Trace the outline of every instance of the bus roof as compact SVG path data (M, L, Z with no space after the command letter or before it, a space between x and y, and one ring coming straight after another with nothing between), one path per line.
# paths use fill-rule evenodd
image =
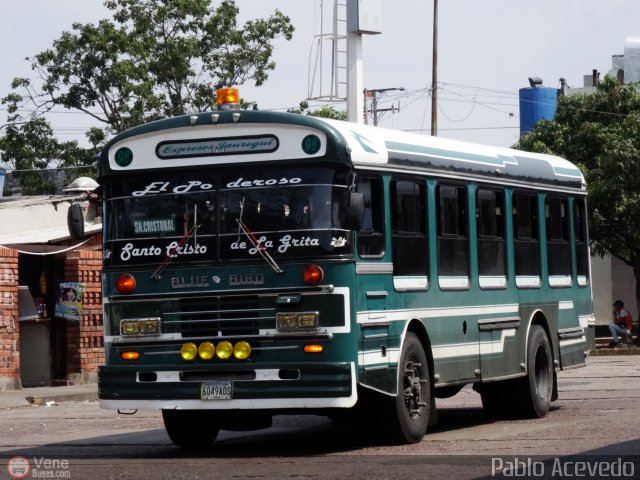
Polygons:
M377 165L396 166L402 168L451 172L463 175L487 176L540 184L549 184L584 189L585 183L582 173L574 164L558 156L535 153L503 147L490 146L382 128L324 119L318 119L338 130L349 146L352 161L356 166Z
M163 168L208 165L214 163L249 163L254 161L285 160L323 158L364 168L386 168L490 178L494 181L502 181L585 189L584 177L577 167L563 158L502 147L496 147L346 122L287 113L245 110L230 111L225 110L168 118L135 127L116 136L103 151L99 165L99 176L117 172L123 173L142 168ZM167 149L182 145L178 151L210 148L212 141L235 139L262 139L266 146L262 150L204 154L164 155L158 148L168 144ZM124 145L131 149L138 158L146 158L145 162L125 167L118 166L114 159L115 152ZM313 133L317 133L323 145L317 152L302 151L302 138Z

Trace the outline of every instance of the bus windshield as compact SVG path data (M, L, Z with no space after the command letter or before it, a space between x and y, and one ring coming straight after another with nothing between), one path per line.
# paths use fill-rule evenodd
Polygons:
M229 262L261 258L260 250L279 260L347 255L351 253L351 238L345 226L350 174L348 170L319 167L276 169L254 168L156 173L115 179L105 185L105 262L110 265L158 264L170 256L172 263L222 261Z

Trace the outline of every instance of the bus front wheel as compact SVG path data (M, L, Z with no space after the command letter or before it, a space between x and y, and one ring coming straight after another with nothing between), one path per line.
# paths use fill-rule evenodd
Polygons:
M173 443L179 447L193 449L204 448L210 446L215 440L219 432L219 418L217 412L205 410L170 410L166 409L161 411L166 431Z
M553 387L553 359L549 340L544 329L538 325L532 325L530 330L527 348L527 375L520 380L520 400L519 404L523 416L531 418L541 418L546 415L550 407Z
M398 364L397 385L397 395L389 402L388 429L389 440L395 443L416 443L422 440L426 432L429 418L430 400L431 391L429 379L429 368L426 355L423 347L417 336L409 331L406 336Z

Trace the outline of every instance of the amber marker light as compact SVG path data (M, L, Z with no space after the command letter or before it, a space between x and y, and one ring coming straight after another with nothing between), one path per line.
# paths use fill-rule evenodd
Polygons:
M121 353L121 358L126 361L137 360L140 356L139 352L133 351L126 351Z
M306 285L313 286L318 285L322 281L324 277L324 273L322 269L317 265L311 264L303 271L303 281Z
M240 104L239 91L237 88L225 87L227 88L221 88L216 90L216 101L219 106L226 105L231 105Z
M180 351L181 357L186 361L193 361L196 357L198 353L198 348L193 342L189 342L182 345Z
M248 342L244 341L240 341L235 344L233 352L234 357L240 360L245 360L250 356L251 352L251 347Z
M316 344L310 344L304 346L304 352L309 353L319 353L323 352L324 348L322 345Z
M233 345L227 341L223 341L217 344L216 351L216 356L220 359L224 360L229 359L232 355L234 350Z
M121 274L116 281L116 287L117 291L121 294L129 294L133 292L136 287L136 283L135 279L132 275L128 274Z
M199 345L198 350L198 354L201 359L205 360L209 360L213 358L215 353L215 348L214 344L208 341L205 341Z

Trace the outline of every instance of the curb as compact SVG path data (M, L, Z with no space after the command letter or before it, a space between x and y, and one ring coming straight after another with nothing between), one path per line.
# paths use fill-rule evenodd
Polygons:
M47 387L25 388L17 390L10 390L0 391L0 409L34 406L44 406L48 404L58 404L64 402L73 402L94 401L98 401L98 390L97 385L86 385L82 386L58 387Z

